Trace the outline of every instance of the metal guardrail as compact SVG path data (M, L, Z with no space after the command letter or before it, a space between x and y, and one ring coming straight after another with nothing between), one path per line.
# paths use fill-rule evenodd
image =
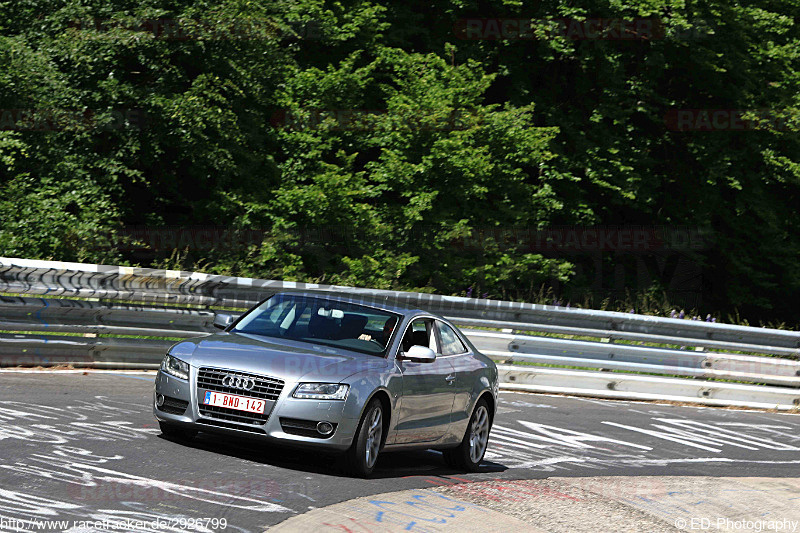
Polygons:
M27 295L0 297L0 331L11 332L0 335L0 366L69 364L75 366L155 368L167 347L176 339L212 332L214 313L210 306L243 309L278 291L295 290L340 294L422 308L445 315L459 325L504 330L465 330L469 338L486 354L504 362L527 363L506 374L508 387L554 392L542 380L574 377L570 393L608 396L652 394L659 398L676 397L666 385L677 378L642 381L636 372L718 380L722 379L781 386L750 385L748 402L793 408L800 400L800 337L798 332L540 305L412 293L208 275L200 273L0 258L0 292ZM723 402L738 406L736 398L713 397L725 388L718 382L684 379L677 389L684 401ZM554 369L549 373L530 364L598 368L601 372ZM650 392L637 391L633 384L650 383ZM731 353L744 352L784 356L788 359ZM631 390L609 383L630 383ZM630 342L657 344L661 346L634 345ZM576 340L565 335L598 340ZM516 379L523 374L539 378ZM730 395L746 390L734 387ZM48 295L39 299L28 295Z
M51 327L58 324L87 325L98 325L140 328L142 332L132 334L149 335L144 331L153 329L176 330L186 329L191 331L204 330L211 331L215 312L209 310L133 304L120 304L110 301L86 301L50 298L36 298L1 296L0 301L0 320L7 322L38 324L45 327Z
M642 333L631 331L622 331L615 329L603 329L581 328L548 324L534 323L506 322L491 320L450 317L458 326L467 326L502 329L510 329L514 331L527 331L540 333L599 338L605 339L611 342L617 340L681 346L688 345L703 348L749 352L794 357L800 357L800 348L773 346L762 344L750 344L745 341L734 342L715 340L710 338L684 337L677 334L669 335ZM716 328L725 328L725 325L717 324ZM708 323L699 323L704 325Z
M701 403L709 405L747 407L770 409L776 408L785 410L796 409L800 406L797 389L748 385L733 383L700 381L678 378L671 378L550 368L523 369L517 366L499 365L500 376L504 389L551 393L574 394L605 398Z
M160 303L247 308L267 296L283 290L305 290L318 292L345 293L351 296L372 299L380 298L392 303L414 306L452 317L489 320L498 322L612 331L623 333L678 337L687 340L739 343L768 348L787 348L800 357L800 333L792 331L758 328L612 312L578 309L544 305L417 293L245 278L177 271L4 258L0 258L0 291L24 294L40 294Z
M770 357L748 356L725 353L670 349L535 336L526 336L478 331L466 331L467 335L482 352L508 362L533 362L543 364L566 365L634 372L641 372L742 381L754 383L766 383L800 387L800 361L795 361Z

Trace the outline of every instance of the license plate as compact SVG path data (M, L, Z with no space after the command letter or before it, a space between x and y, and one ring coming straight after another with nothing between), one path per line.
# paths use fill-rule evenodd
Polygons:
M264 412L266 403L265 400L251 398L235 395L210 391L206 391L204 400L204 404L260 414Z

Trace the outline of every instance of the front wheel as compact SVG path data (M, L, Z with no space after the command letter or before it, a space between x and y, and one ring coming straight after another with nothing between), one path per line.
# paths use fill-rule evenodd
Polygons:
M470 472L477 472L487 447L491 423L487 403L483 398L476 405L461 444L456 448L443 451L444 457L448 465Z
M353 443L346 453L345 459L348 473L360 477L367 477L373 472L381 446L383 430L383 410L380 401L376 398L369 403L359 424Z

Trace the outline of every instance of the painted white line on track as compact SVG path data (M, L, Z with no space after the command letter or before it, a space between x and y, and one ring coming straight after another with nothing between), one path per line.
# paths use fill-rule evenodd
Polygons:
M139 375L154 375L156 371L154 370L124 370L102 369L88 369L0 369L0 373L7 373L12 374L16 373L25 374L71 374L78 373L107 374L118 375L122 374Z

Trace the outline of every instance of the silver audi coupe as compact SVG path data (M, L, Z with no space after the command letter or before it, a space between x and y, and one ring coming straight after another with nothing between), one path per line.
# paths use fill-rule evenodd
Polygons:
M154 414L164 435L178 439L192 439L198 431L253 437L287 445L323 448L343 453L348 472L361 477L372 474L379 452L417 448L441 450L449 465L472 472L478 469L485 453L497 403L498 373L494 362L479 352L459 330L442 317L423 311L389 306L361 299L305 293L279 293L263 301L234 321L230 316L218 315L215 324L222 332L173 344L164 359L155 380Z

